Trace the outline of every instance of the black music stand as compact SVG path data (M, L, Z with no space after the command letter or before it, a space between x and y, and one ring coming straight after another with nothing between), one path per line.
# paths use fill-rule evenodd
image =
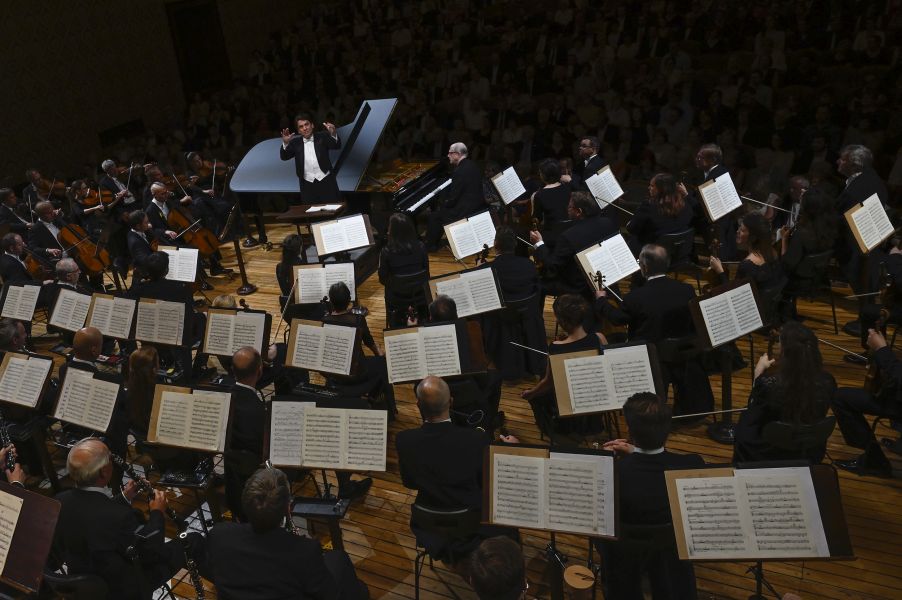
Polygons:
M4 482L0 482L0 491L24 499L17 524L10 543L10 548L0 581L29 594L37 594L41 587L45 563L49 554L61 506L59 501Z

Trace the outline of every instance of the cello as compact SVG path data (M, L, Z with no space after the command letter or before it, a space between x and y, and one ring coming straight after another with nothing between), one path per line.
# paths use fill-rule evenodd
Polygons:
M70 222L61 228L57 237L59 242L63 245L66 253L71 254L75 251L74 258L89 276L98 276L111 265L111 258L107 250L96 245L81 226Z
M198 250L199 254L206 257L214 254L219 249L219 241L216 235L200 223L200 219L195 220L188 209L170 199L168 203L170 208L167 218L167 223L174 230L180 233L175 237L183 237L184 241ZM173 174L172 178L176 181L186 197L190 196L181 184L177 177Z

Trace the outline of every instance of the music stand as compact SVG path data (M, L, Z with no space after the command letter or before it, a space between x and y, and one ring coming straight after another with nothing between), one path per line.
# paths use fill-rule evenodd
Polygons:
M0 492L4 492L23 500L17 524L10 543L10 547L0 581L29 594L37 594L41 587L43 572L50 550L61 506L59 501L5 482L0 482Z

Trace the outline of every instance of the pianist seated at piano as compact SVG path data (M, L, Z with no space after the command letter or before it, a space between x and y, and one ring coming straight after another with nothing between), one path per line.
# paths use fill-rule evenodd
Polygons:
M379 282L383 285L387 320L390 327L404 326L410 306L416 311L419 306L425 305L425 294L421 285L429 279L429 259L423 244L417 237L415 227L410 218L405 213L395 213L389 218L386 245L381 249L378 271Z
M438 251L443 233L443 226L473 215L487 208L482 185L482 174L476 163L468 158L468 148L461 142L451 144L448 153L449 164L454 168L451 178L451 182L439 195L439 205L434 205L432 211L427 215L426 248L428 252Z

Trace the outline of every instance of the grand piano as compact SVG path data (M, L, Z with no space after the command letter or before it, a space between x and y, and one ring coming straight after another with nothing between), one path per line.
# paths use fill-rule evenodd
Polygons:
M362 103L354 120L337 128L342 145L340 149L330 151L339 189L348 205L347 214L365 213L370 215L370 221L377 233L384 235L388 217L394 211L405 211L415 217L435 200L439 191L450 182L447 161L412 162L394 161L388 164L371 164L375 151L397 105L397 98L366 100ZM273 138L259 143L249 150L237 167L230 181L230 187L235 193L273 194L298 194L298 183L294 161L283 161L278 157L282 138ZM351 252L350 258L357 263L358 277L362 283L378 266L378 249L374 248Z

